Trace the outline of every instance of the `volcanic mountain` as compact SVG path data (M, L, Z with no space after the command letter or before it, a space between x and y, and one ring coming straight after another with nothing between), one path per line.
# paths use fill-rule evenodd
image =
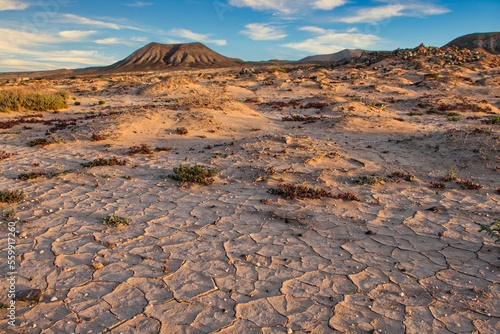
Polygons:
M344 49L344 50L334 53L330 54L310 56L302 59L300 61L310 62L323 61L340 61L345 59L356 58L360 57L365 51L364 50L356 49L355 50L349 49Z
M198 68L215 67L227 67L240 65L244 63L242 60L223 56L207 47L201 43L173 44L162 44L153 42L136 51L126 58L116 63L100 69L115 72L124 72L139 71L160 70L175 67L194 67Z
M493 54L500 54L500 32L491 32L487 33L477 33L465 35L457 38L445 45L443 48L448 47L455 46L466 49L475 50L486 51Z

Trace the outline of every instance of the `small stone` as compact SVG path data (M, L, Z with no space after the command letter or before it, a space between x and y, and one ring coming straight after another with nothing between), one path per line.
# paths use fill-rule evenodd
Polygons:
M52 302L54 302L58 300L58 298L54 296L55 297L53 297L49 300Z
M101 263L93 263L92 266L96 269L104 268L102 267L105 266Z

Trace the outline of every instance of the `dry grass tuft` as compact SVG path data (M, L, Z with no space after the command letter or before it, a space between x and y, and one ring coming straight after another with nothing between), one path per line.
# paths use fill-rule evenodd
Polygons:
M26 110L31 111L47 111L64 109L68 107L67 101L69 97L69 93L58 91L59 92L49 91L40 91L30 88L9 88L0 90L0 112L5 112L22 111Z

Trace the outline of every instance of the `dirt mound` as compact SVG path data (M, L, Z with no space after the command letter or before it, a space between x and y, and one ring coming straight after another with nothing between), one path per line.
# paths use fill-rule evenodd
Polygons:
M238 59L230 58L221 55L200 43L174 44L169 44L151 43L136 51L126 58L118 62L103 69L110 71L120 71L124 72L158 70L174 67L197 67L201 68L210 67L225 67L241 65L244 62Z
M489 33L477 33L465 35L457 38L445 45L444 47L449 47L454 46L465 49L474 50L480 49L488 52L494 54L500 54L500 32L491 32Z

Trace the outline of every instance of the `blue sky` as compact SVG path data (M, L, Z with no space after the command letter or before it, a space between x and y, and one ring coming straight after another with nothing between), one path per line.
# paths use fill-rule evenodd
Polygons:
M389 50L414 47L420 44L440 46L462 35L475 32L500 31L500 0L479 1L465 0L368 0L364 1L346 0L217 0L210 1L194 0L84 0L0 0L0 71L24 71L109 65L124 58L137 49L152 41L169 44L199 41L223 55L250 61L276 59L297 60L310 55L332 53L347 48L358 48L372 50Z

